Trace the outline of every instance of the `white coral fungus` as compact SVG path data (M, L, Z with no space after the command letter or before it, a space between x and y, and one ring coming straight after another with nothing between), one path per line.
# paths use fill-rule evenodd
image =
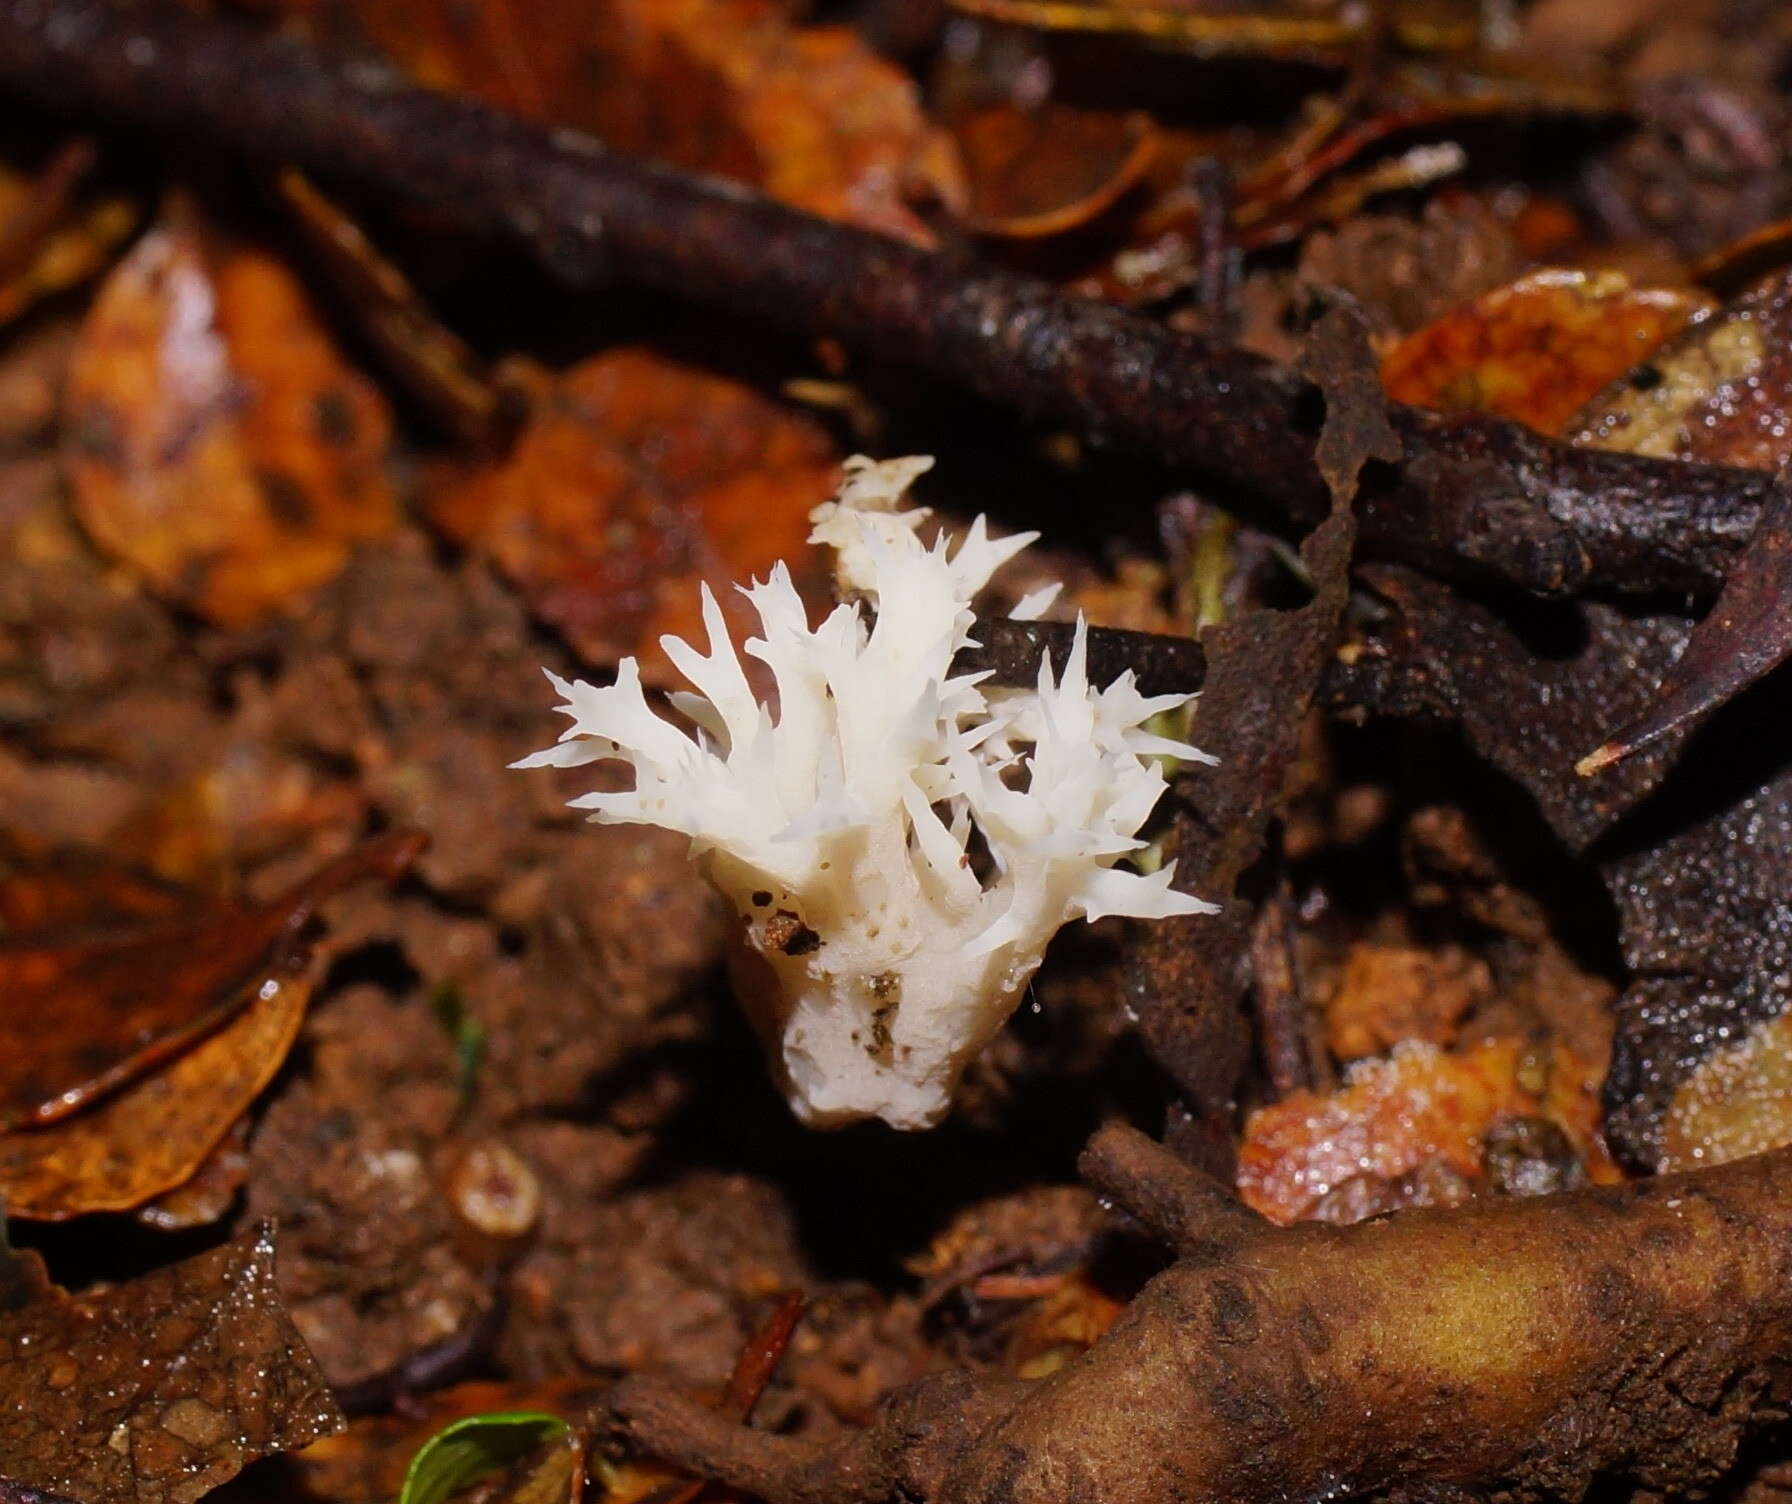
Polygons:
M894 506L929 458L877 462L853 459L838 500L815 509L812 540L833 547L848 600L812 629L785 567L743 589L763 627L744 649L767 667L776 686L776 710L755 698L713 595L703 592L708 655L677 638L662 639L667 655L697 691L670 697L688 732L649 708L634 660L624 660L611 687L553 680L572 723L558 745L516 765L569 767L611 758L634 765L635 789L573 799L597 821L653 824L688 834L695 859L744 921L733 973L799 1117L818 1126L877 1116L899 1129L930 1127L946 1113L962 1070L1013 1011L1054 930L1074 916L1164 917L1214 908L1173 888L1170 867L1145 875L1117 869L1165 786L1152 754L1212 759L1143 728L1187 696L1141 696L1129 674L1098 690L1087 682L1082 622L1061 677L1043 663L1034 689L995 688L950 667L973 630L972 597L1035 533L994 540L979 517L955 549L916 537L924 512ZM1046 600L1033 596L1016 614L1036 614ZM975 832L988 861L973 857Z

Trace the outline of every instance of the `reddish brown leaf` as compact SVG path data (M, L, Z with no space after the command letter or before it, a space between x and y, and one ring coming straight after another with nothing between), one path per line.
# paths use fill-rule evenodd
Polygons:
M348 852L272 903L251 907L221 905L207 912L100 929L0 935L0 993L8 1004L0 1013L0 1128L53 1122L141 1076L217 1028L254 998L264 980L281 978L304 923L322 899L364 876L401 873L421 848L422 837L398 831Z
M165 1066L86 1110L47 1125L0 1133L0 1201L10 1216L56 1222L88 1213L129 1210L188 1181L200 1169L279 1068L299 1031L311 990L305 979L268 980L238 1017Z
M1056 1277L1055 1288L1043 1291L1034 1308L1027 1313L1010 1342L1007 1355L1010 1368L1019 1379L1042 1379L1093 1345L1125 1310L1124 1304L1099 1287L1086 1273L1076 1271ZM975 1290L982 1298L1003 1298L986 1289L983 1281Z
M13 935L72 926L94 927L174 918L190 905L190 895L156 873L113 861L94 851L50 852L38 846L0 839L0 947Z
M811 568L808 511L830 494L836 475L836 454L819 424L740 385L641 350L617 350L585 363L546 385L508 460L498 465L445 472L436 483L430 512L450 535L483 548L521 589L538 615L561 631L584 658L600 665L637 653L650 680L670 677L657 640L666 631L701 638L697 582L707 580L730 615L747 611L732 586L785 559L800 577Z
M1619 273L1552 270L1535 273L1493 291L1403 339L1384 356L1382 372L1388 395L1396 401L1433 408L1475 410L1515 419L1545 433L1558 434L1597 393L1649 356L1708 304L1694 294L1680 290L1635 288Z
M13 1481L95 1504L191 1504L257 1457L297 1448L340 1427L342 1419L325 1382L278 1300L274 1284L272 1232L265 1226L227 1245L118 1287L76 1297L52 1287L34 1253L19 1255L0 1274L0 1457Z
M176 212L143 238L103 285L82 333L68 377L64 450L77 514L92 537L158 592L226 626L257 620L335 575L355 542L388 531L396 513L383 466L390 430L385 404L370 384L345 365L293 277L278 261L257 250L210 246L190 214Z
M1014 239L1041 238L1076 229L1104 213L1144 177L1159 149L1160 133L1148 116L1079 109L1051 103L1029 112L1005 103L979 109L956 123L954 132L965 162L967 189L962 222L975 233Z
M496 0L476 6L394 0L344 0L373 40L425 82L462 89L534 119L586 130L619 149L742 180L800 208L918 240L931 239L907 201L907 190L921 182L949 200L959 192L958 166L948 138L928 124L909 77L877 56L852 30L840 27L792 28L782 7L759 0Z

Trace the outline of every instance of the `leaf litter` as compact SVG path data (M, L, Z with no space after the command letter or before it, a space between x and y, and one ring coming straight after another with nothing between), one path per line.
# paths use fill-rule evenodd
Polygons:
M6 1346L21 1395L74 1324L115 1333L109 1362L151 1358L139 1409L0 1416L0 1497L193 1498L252 1456L295 1449L333 1423L323 1384L364 1413L349 1431L252 1470L220 1498L389 1499L430 1434L487 1434L516 1409L563 1420L457 1498L687 1500L714 1486L661 1458L622 1458L601 1403L616 1375L653 1375L712 1398L757 1354L755 1393L708 1416L820 1447L897 1409L918 1373L1082 1380L1158 1256L1071 1180L1078 1147L1105 1117L1148 1123L1273 1221L1480 1217L1503 1200L1719 1161L1784 1143L1784 777L1771 671L1784 655L1781 509L1770 503L1706 617L1685 601L1538 603L1352 561L1351 501L1373 508L1415 436L1504 416L1577 445L1774 471L1787 461L1782 271L1772 227L1722 251L1739 202L1772 206L1776 160L1754 70L1725 93L1649 85L1637 35L1612 44L1586 4L1516 21L1605 53L1627 81L1481 52L1483 8L1395 6L1371 36L1348 13L965 3L949 18L867 3L809 15L771 0L604 0L567 6L361 2L261 7L525 116L958 256L968 235L985 255L1279 357L1335 511L1300 548L1217 482L1135 473L1071 435L1030 432L833 344L749 351L654 338L440 240L435 226L289 172L236 202L180 162L124 200L77 140L21 155L0 184L0 316L21 323L0 379L0 832L19 880L0 882L0 1186L14 1230L93 1283L61 1296L32 1275L33 1356ZM1209 674L1195 733L1221 765L1182 769L1142 861L1168 857L1221 917L1137 934L1110 924L1053 951L1024 1014L978 1062L960 1113L927 1144L802 1135L779 1112L716 976L726 922L685 876L677 839L573 826L558 801L497 771L541 734L535 663L602 671L693 629L695 597L791 561L821 610L806 521L855 438L934 448L941 527L993 506L1006 526L1042 527L1065 602L1100 623L1199 636ZM319 854L417 821L438 837L406 882L338 896L326 954L301 972L296 935ZM154 1348L175 1286L209 1311L254 1286L269 1394L215 1352L196 1403ZM1734 38L1715 21L1660 18L1698 68ZM1563 146L1558 172L1488 149L1520 124ZM120 236L171 176L178 189L121 258ZM173 1267L157 1237L236 1238ZM1635 755L1583 780L1573 761L1611 744ZM168 877L236 890L258 897L193 903ZM1621 108L1638 116L1631 133L1576 130ZM256 1218L283 1223L277 1270Z

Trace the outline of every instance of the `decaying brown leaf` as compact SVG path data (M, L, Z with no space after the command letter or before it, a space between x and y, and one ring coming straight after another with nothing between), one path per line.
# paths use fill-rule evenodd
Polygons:
M1261 854L1283 799L1303 720L1336 641L1349 591L1348 565L1356 528L1348 500L1361 464L1383 444L1387 421L1372 368L1364 369L1349 352L1361 343L1350 312L1332 309L1313 378L1324 391L1334 490L1334 511L1303 542L1300 556L1314 587L1314 598L1293 611L1256 610L1203 634L1207 665L1200 715L1228 729L1228 756L1216 767L1185 767L1176 786L1183 803L1166 844L1178 863L1176 884L1224 906L1219 914L1163 920L1142 927L1129 952L1128 988L1149 1050L1176 1082L1192 1121L1190 1151L1222 1166L1232 1157L1231 1107L1249 1047L1239 1008L1254 920L1253 904L1236 897L1239 880Z
M837 472L836 452L818 423L739 384L638 348L605 353L542 385L533 413L508 459L497 465L458 468L438 475L430 513L449 535L484 550L519 588L539 616L562 632L585 660L602 665L638 653L649 680L671 674L657 641L667 631L702 639L697 582L709 582L725 612L742 624L753 620L731 583L762 575L783 559L800 579L811 570L808 512L831 494Z
M263 981L281 978L303 927L319 901L365 875L403 871L422 845L415 832L394 832L354 849L267 905L218 905L206 911L105 929L0 934L0 993L8 1003L0 1013L0 1128L55 1122L146 1073L222 1025L255 997Z
M1516 419L1544 433L1559 434L1592 399L1647 358L1710 304L1695 293L1676 289L1636 288L1620 272L1539 271L1487 294L1406 337L1384 356L1382 371L1388 395L1396 401L1441 409L1482 411Z
M87 319L68 374L63 449L77 515L91 536L157 592L224 626L240 626L266 616L336 574L355 542L385 533L395 521L394 499L384 470L390 423L384 402L369 382L345 364L292 274L265 251L212 244L191 212L177 208L140 241L106 280Z
M1348 294L1332 293L1333 301L1308 332L1295 371L1319 389L1324 402L1324 419L1313 457L1337 507L1347 507L1354 497L1363 466L1375 459L1391 465L1402 457L1403 448L1391 424L1364 317Z
M1346 955L1335 992L1323 1009L1330 1052L1344 1062L1378 1054L1409 1038L1447 1047L1455 1038L1457 1021L1478 1001L1493 993L1493 979L1485 961L1457 946L1433 948L1365 942L1353 945Z
M186 1182L197 1172L279 1068L299 1030L311 990L304 978L290 976L263 980L252 1001L237 1017L159 1070L127 1086L88 1109L44 1126L0 1132L0 1200L9 1215L50 1222L94 1212L130 1210Z
M0 1458L14 1481L95 1504L191 1504L257 1457L295 1449L341 1426L340 1411L274 1291L274 1234L265 1225L224 1246L117 1287L73 1297L51 1285L36 1254L22 1253L0 1268Z

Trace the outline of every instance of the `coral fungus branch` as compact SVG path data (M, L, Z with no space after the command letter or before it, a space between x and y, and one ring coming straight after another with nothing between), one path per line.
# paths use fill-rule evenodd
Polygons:
M1213 345L1094 301L1067 298L1040 282L928 252L877 234L808 216L740 188L617 156L580 134L537 127L478 104L409 85L382 68L335 63L315 50L220 17L202 18L170 5L116 5L107 0L0 0L0 89L61 113L208 139L265 162L294 165L379 198L425 206L437 221L517 241L569 283L622 278L706 304L847 340L873 356L919 367L1039 418L1138 447L1222 481L1285 523L1309 524L1325 513L1325 489L1312 457L1319 429L1301 379L1251 355ZM1767 475L1573 448L1500 420L1396 408L1390 414L1407 460L1369 479L1359 503L1366 549L1431 570L1502 578L1530 589L1715 590L1729 557L1749 536L1770 482Z

